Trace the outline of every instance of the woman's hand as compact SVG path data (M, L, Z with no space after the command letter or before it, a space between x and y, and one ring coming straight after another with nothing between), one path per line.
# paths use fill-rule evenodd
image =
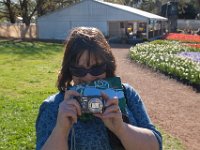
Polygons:
M111 99L109 99L109 98L106 94L102 93L102 96L105 101L105 107L106 105L105 111L101 114L93 114L97 117L101 118L104 123L109 130L110 130L114 133L117 133L121 131L122 130L123 130L124 125L122 117L122 114L118 105L118 99L119 98L115 97Z
M57 119L56 128L57 129L61 130L63 133L69 134L69 132L73 124L77 122L77 117L81 115L81 109L79 103L74 98L74 96L80 96L80 94L78 92L70 90L67 90L66 92L65 90L64 101L60 103L59 108L58 115Z

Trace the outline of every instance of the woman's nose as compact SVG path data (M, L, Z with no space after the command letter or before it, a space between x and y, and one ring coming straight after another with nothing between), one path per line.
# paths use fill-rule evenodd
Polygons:
M87 73L84 78L84 80L83 78L84 82L88 83L97 79L94 75L93 77L90 73Z

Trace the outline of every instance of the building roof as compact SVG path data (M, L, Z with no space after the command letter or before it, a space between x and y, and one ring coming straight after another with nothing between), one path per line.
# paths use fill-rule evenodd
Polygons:
M79 4L80 4L86 1L91 1L104 5L108 7L111 7L117 10L119 10L127 12L131 14L134 14L142 17L143 18L149 19L152 20L163 20L163 21L167 20L167 18L156 15L142 10L138 9L128 6L117 4L115 3L105 2L102 0L83 0L79 2L63 8L58 9L53 12L51 12L42 16L39 17L38 20L43 17L48 16L60 11L76 5Z
M99 0L93 0L99 3L101 3L108 6L114 7L114 8L126 11L137 14L150 19L161 20L167 20L167 18L156 15L142 10L138 9L128 6L118 4L106 2Z

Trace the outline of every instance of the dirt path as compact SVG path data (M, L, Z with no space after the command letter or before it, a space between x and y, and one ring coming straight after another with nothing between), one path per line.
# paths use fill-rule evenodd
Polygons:
M121 77L123 82L126 82L132 85L139 93L144 101L151 118L154 123L160 126L163 130L180 139L181 139L182 143L186 146L188 150L199 150L200 144L200 93L196 93L192 88L167 77L161 74L154 72L149 69L134 63L131 63L129 59L127 59L128 51L130 47L129 45L112 45L112 49L114 54L116 58L118 67L117 72Z

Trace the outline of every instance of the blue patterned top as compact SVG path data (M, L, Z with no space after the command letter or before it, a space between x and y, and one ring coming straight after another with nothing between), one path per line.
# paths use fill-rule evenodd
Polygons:
M77 150L110 150L112 149L109 143L108 133L104 124L99 118L95 117L94 118L86 121L82 121L78 119L77 123L73 125L74 131L75 145ZM63 101L64 97L64 93L60 92L52 96L51 96L44 101L40 107L39 113L36 122L36 134L37 138L36 143L36 150L40 150L44 144L47 140L55 126L57 117L59 104ZM140 97L134 89L129 84L124 84L127 102L126 114L129 119L129 123L135 126L150 129L155 135L159 143L160 150L162 150L162 137L159 131L155 129L155 127L150 120L143 103ZM72 132L70 132L68 140L69 147L71 147L71 138Z

